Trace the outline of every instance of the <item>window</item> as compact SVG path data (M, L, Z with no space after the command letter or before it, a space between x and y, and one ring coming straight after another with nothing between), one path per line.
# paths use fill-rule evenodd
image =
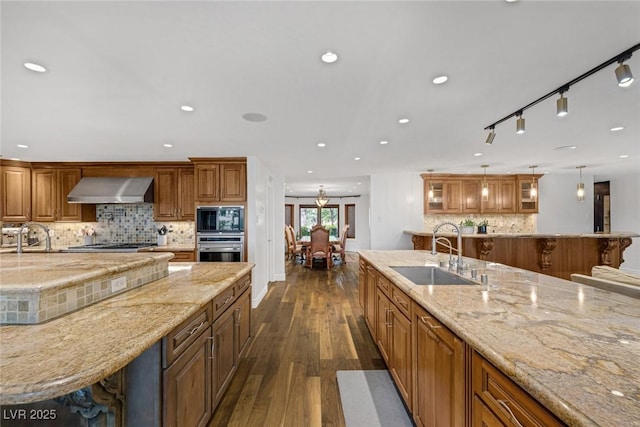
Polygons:
M347 232L347 238L355 238L356 226L356 216L355 212L356 204L345 204L345 224L349 224L349 228Z
M295 228L294 219L294 205L292 204L285 204L285 225L290 225Z
M309 236L312 227L319 223L329 230L330 238L335 238L336 240L339 236L339 205L328 205L322 208L311 205L300 205L300 236ZM317 221L319 217L321 221Z

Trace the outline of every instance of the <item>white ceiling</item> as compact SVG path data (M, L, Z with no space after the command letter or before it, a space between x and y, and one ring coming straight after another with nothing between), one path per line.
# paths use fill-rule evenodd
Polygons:
M256 2L172 1L1 2L1 155L28 161L165 161L207 156L257 156L275 174L283 175L293 195L314 194L322 183L330 194L366 194L371 174L403 172L483 173L480 164L489 164L488 173L530 173L529 165L538 164L537 173L576 173L576 165L587 165L583 173L604 176L640 171L640 81L625 89L616 86L614 64L571 87L568 93L570 114L562 119L555 117L555 96L525 111L527 133L515 135L515 118L497 126L494 144L485 145L485 127L640 42L640 1L521 1L514 3L495 1ZM339 53L339 61L328 66L319 60L326 49ZM22 67L26 61L42 63L49 71L40 75ZM640 79L640 50L627 63ZM267 121L249 122L241 117L248 112L266 115ZM443 72L450 79L438 87L430 81ZM577 145L574 151L554 151L554 146ZM194 105L195 113L180 111L181 104ZM412 120L403 126L396 121L403 116ZM624 125L624 131L612 133L610 127Z

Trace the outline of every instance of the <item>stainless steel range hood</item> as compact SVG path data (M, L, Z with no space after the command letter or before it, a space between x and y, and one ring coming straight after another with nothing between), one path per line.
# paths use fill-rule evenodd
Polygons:
M96 204L135 203L153 203L153 177L85 177L80 180L67 196L68 203Z

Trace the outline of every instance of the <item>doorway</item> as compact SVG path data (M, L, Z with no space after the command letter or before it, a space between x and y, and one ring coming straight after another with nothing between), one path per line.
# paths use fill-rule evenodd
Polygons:
M599 233L610 233L611 229L610 220L610 181L600 182L594 183L594 232Z

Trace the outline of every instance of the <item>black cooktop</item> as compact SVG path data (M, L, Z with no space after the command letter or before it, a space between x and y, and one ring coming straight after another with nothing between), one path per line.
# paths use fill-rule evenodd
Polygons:
M129 251L133 252L146 247L157 246L157 243L147 243L144 242L140 243L100 243L96 244L79 246L74 246L70 247L65 251L77 251L75 252L84 251Z

